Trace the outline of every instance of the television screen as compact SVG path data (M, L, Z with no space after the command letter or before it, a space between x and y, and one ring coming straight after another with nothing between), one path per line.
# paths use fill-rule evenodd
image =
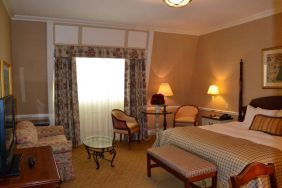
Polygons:
M15 122L14 117L14 98L12 97L6 97L4 103L4 119L5 125L6 149L8 151L12 149L14 138L14 126ZM7 156L10 157L12 156Z
M15 158L14 151L16 146L15 127L15 100L13 96L9 95L0 99L0 168L0 176L4 176L17 175L19 174L18 163L19 165L19 157Z

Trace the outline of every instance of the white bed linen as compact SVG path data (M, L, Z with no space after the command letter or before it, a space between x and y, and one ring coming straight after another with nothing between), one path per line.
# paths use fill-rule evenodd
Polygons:
M235 122L231 122L223 124L215 124L211 125L199 126L200 128L227 135L234 137L246 139L255 143L256 143L276 148L282 151L282 137L280 136L275 136L259 131L249 130L248 127L241 122L233 121Z

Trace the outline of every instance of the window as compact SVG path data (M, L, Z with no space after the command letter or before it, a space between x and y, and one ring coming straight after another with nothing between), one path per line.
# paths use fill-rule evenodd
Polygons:
M89 136L99 135L106 136L112 136L112 129L111 110L116 108L124 110L124 79L125 59L101 58L76 58L77 70L78 99L79 101L80 128L81 136L82 140Z

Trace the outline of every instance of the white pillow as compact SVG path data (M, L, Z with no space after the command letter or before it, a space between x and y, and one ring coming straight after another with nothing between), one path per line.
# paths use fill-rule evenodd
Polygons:
M279 110L270 110L259 108L261 107L256 108L250 105L248 105L247 108L245 118L243 122L247 127L250 127L252 122L255 115L260 114L270 116L277 116L277 111Z
M277 116L277 114L278 110L273 110L263 109L259 107L257 109L259 113L260 114L270 116Z
M245 117L243 123L245 125L249 127L251 126L252 121L254 117L257 113L257 108L254 107L250 105L248 105L246 111Z

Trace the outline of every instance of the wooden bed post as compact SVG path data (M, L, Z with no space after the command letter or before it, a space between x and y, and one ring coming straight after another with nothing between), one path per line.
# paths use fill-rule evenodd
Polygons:
M238 121L242 122L243 120L243 62L241 58L240 65L240 70L239 85L239 112Z

